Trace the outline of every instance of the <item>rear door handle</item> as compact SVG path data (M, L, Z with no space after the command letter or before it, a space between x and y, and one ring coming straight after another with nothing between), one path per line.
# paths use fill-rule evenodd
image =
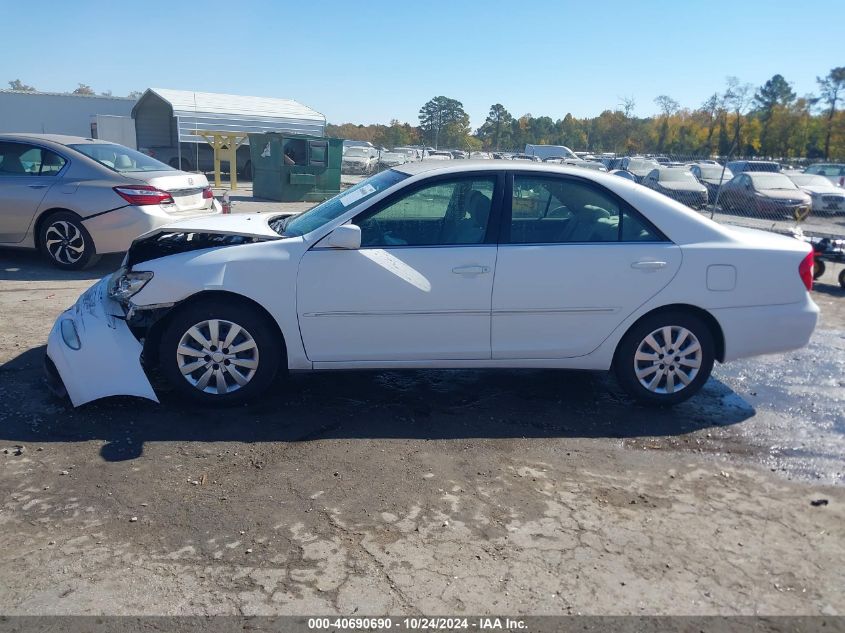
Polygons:
M43 184L32 184L27 186L30 188L35 189L43 189L47 187L49 185Z
M663 268L668 264L664 261L638 261L631 264L632 268L651 271L657 270Z
M453 273L461 275L475 275L488 273L490 270L490 268L486 266L460 266L452 269Z

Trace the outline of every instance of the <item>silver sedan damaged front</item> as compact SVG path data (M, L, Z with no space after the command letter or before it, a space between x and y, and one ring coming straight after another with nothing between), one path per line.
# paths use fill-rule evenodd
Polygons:
M159 402L141 365L142 345L134 336L126 321L126 312L122 305L109 296L109 285L116 279L126 279L112 275L103 279L86 291L71 308L60 315L53 327L48 339L45 366L48 383L55 394L62 396L66 393L75 407L100 398L116 395L137 396ZM143 278L135 283L144 283Z

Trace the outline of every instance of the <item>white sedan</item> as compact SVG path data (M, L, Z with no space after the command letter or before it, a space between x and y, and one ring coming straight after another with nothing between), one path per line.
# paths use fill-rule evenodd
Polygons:
M92 287L56 323L49 337L46 365L54 390L67 393L74 405L119 393L157 399L145 371L156 364L177 390L194 399L211 404L237 403L260 395L282 371L449 368L560 368L614 371L621 385L635 398L646 403L675 404L695 394L707 379L714 363L805 346L817 322L818 309L810 297L813 257L808 244L788 237L720 225L651 190L613 175L540 163L423 161L384 171L300 215L290 218L271 213L215 217L174 223L135 240L120 270Z

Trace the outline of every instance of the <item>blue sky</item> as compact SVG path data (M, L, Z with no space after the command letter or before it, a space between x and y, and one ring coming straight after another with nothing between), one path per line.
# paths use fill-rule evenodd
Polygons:
M386 123L393 117L416 124L420 105L440 93L462 101L474 127L481 125L491 104L500 101L513 115L590 116L618 105L622 96L633 96L639 116L655 113L654 97L666 93L685 106L696 107L734 75L757 86L777 72L783 74L800 96L816 89L815 77L845 63L845 0L673 0L524 0L322 1L241 0L194 2L147 0L140 3L85 1L38 3L0 0L4 26L0 52L0 82L16 78L46 91L70 91L80 82L121 95L150 86L296 99L324 113L330 122Z

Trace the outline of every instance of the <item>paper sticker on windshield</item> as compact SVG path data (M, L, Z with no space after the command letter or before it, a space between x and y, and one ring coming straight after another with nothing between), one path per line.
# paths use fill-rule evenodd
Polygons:
M340 200L344 207L348 206L367 196L376 191L375 187L371 184L368 183L357 189L341 197Z

